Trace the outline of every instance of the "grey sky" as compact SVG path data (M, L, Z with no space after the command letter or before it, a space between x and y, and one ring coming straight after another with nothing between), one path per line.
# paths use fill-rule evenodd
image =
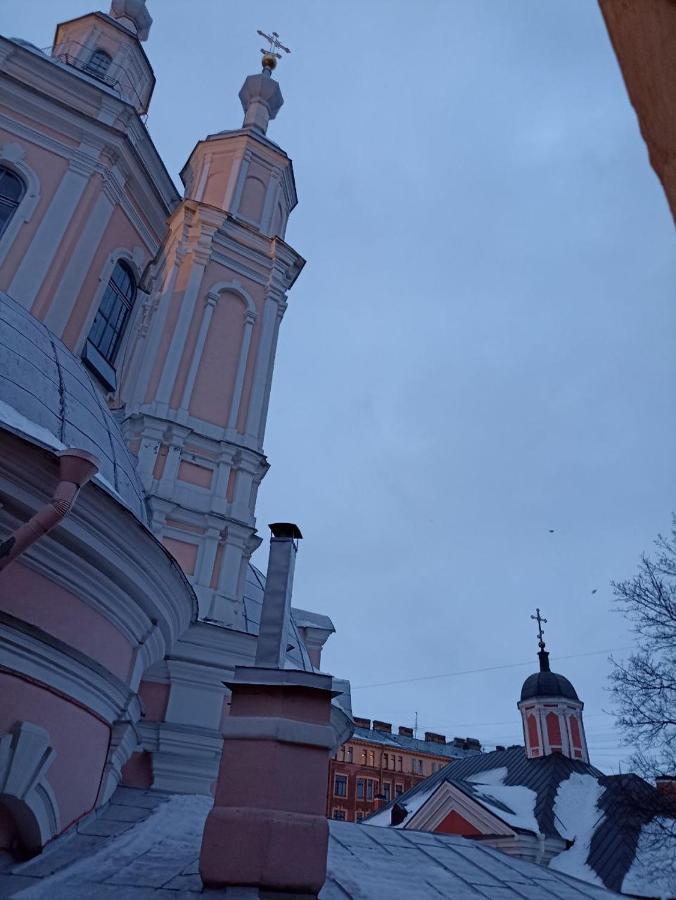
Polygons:
M326 669L352 680L355 713L411 725L417 710L421 728L478 737L488 745L522 741L516 703L523 678L535 667L536 639L530 614L538 604L548 617L547 640L554 658L630 645L621 616L611 611L610 579L632 574L640 551L670 525L676 444L673 409L676 333L674 234L666 203L652 170L597 5L591 0L446 0L439 2L280 0L148 0L155 22L146 48L159 80L147 124L174 177L199 137L241 124L238 87L258 65L258 28L277 30L293 51L277 70L286 103L268 133L292 155L300 199L286 238L309 262L291 294L279 346L266 444L272 468L261 489L257 521L297 520L305 535L297 565L294 603L330 614L338 630L325 649ZM623 755L606 710L607 653L553 663L574 682L583 701L592 763L611 770ZM2 31L48 46L55 22L95 9L98 0L2 0ZM361 685L529 661L525 666L367 690ZM255 560L265 570L266 552Z

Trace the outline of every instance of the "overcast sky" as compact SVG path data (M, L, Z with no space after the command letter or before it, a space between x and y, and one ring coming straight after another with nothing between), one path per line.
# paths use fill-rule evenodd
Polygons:
M286 238L309 262L292 291L280 338L266 443L271 469L259 493L258 520L265 542L255 561L265 571L268 521L295 520L305 535L296 569L295 605L330 614L337 628L324 653L325 669L352 680L354 713L404 724L454 735L478 736L486 746L523 741L516 706L522 681L535 668L537 645L531 611L543 608L554 668L571 678L582 700L592 762L611 771L625 754L608 713L608 652L623 656L632 639L612 605L611 579L628 577L657 532L669 530L674 502L676 335L674 233L667 205L652 169L596 3L591 0L340 0L192 0L148 0L155 21L146 47L158 79L147 125L174 178L200 137L241 123L238 91L245 76L258 70L259 29L276 29L293 51L276 70L286 102L268 134L293 157L300 201ZM97 7L97 0L2 0L1 31L48 46L56 19L69 19Z

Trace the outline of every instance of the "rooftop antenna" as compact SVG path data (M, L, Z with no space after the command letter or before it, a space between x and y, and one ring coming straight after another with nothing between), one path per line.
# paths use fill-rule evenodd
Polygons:
M259 29L256 33L263 37L270 45L268 49L261 49L263 69L273 70L277 66L277 61L283 57L277 50L283 50L287 55L292 51L280 42L278 33L275 30L268 34Z
M418 724L418 714L416 710L415 714L414 729L414 736L417 740Z

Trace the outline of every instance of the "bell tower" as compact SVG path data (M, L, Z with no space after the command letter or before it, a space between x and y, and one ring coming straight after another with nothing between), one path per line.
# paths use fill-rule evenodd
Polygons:
M305 262L283 239L288 218L297 201L292 164L286 153L266 135L268 126L283 104L281 89L271 75L278 57L273 39L272 51L263 51L262 72L247 77L239 95L245 115L241 128L218 132L197 143L182 172L184 197L170 218L168 234L151 273L150 292L139 331L122 375L120 392L126 438L137 455L150 509L151 527L181 564L198 594L201 618L246 631L247 621L242 598L248 561L258 543L254 511L258 488L268 468L263 443L279 328L287 306L287 295Z
M531 618L537 621L539 644L539 671L529 676L523 684L520 700L517 705L521 713L527 758L535 758L557 753L589 763L589 758L582 716L583 705L570 681L566 677L550 671L549 654L545 648L543 626L547 621L541 615L539 607Z

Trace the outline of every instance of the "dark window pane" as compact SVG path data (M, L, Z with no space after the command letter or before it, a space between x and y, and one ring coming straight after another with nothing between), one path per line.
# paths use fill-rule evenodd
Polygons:
M131 271L124 263L118 262L115 267L102 298L101 303L89 335L89 340L107 361L112 364L120 342L127 320L135 299L136 289Z
M22 179L8 168L0 165L0 235L1 235L15 212L25 192L25 185Z
M85 66L85 70L89 73L97 77L105 75L113 59L104 51L99 49L94 52Z

